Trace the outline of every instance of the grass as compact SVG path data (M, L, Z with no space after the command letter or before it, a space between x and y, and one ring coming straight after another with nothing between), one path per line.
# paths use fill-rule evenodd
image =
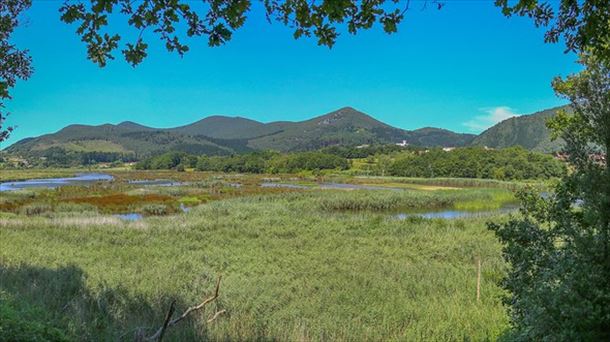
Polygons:
M462 210L481 210L498 209L515 201L513 193L502 189L465 189L460 191L450 190L430 192L426 191L394 191L390 192L380 191L359 191L351 195L346 195L339 192L333 192L318 198L317 203L322 210L365 210L372 211L411 210L452 208Z
M91 214L86 217L26 217L15 215L0 218L0 299L0 308L7 312L14 330L24 329L28 317L32 317L32 333L41 334L39 327L46 328L55 340L130 340L138 327L147 327L150 334L160 325L171 301L176 299L179 312L200 301L210 291L218 273L224 276L217 309L227 309L227 314L208 326L205 322L208 315L197 315L168 332L167 340L341 340L494 340L507 328L507 316L500 300L502 292L496 285L505 271L498 243L482 219L436 220L411 219L395 220L388 215L371 211L406 204L428 206L447 202L456 203L496 194L487 190L454 191L406 191L400 194L382 191L310 191L279 194L255 193L245 197L230 197L209 202L181 215L148 218L140 222L128 223ZM482 299L477 303L475 296L476 272L474 259L479 255L483 261ZM347 212L340 210L346 208L366 210Z
M359 176L354 179L373 184L376 182L382 183L393 182L405 184L421 185L426 186L436 186L456 188L500 188L512 190L520 189L528 184L532 185L541 186L545 182L536 180L528 181L504 181L489 179L461 178L443 178L439 177L435 178L394 177Z

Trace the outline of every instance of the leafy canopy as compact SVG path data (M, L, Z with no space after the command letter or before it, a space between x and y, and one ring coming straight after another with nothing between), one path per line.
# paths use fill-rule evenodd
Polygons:
M545 42L556 43L563 37L568 51L579 53L587 49L595 49L598 55L610 56L610 2L606 0L586 0L582 1L572 0L549 1L527 0L513 1L505 0L495 0L496 5L502 8L502 12L507 16L516 15L531 17L537 26L550 27L545 35Z
M31 0L2 0L0 3L0 142L6 140L14 128L5 126L5 121L8 114L4 109L4 105L5 101L11 98L9 91L16 83L17 79L26 79L32 74L31 59L27 50L21 50L10 42L10 38L15 29L19 24L19 14L31 6Z
M78 23L77 33L87 46L89 59L101 66L105 66L109 59L113 59L113 51L118 48L123 35L109 30L109 16L118 12L127 19L128 24L137 30L136 38L125 44L122 52L127 62L135 66L147 56L148 45L144 39L145 31L150 30L164 42L168 50L182 55L190 49L184 42L185 37L206 37L209 46L219 46L230 40L233 33L243 25L252 6L252 0L203 0L196 2L181 0L145 0L135 4L130 0L94 0L89 3L77 0L68 0L61 9L62 20L67 23ZM362 29L369 29L378 22L388 34L396 32L410 6L410 1L387 0L261 0L268 21L278 22L292 28L294 37L316 37L319 45L332 47L339 35L338 26L344 25L349 33L355 34ZM496 0L496 5L500 7L505 15L524 15L534 18L537 26L550 26L546 36L546 41L555 42L563 36L567 42L568 50L578 51L584 46L595 46L608 52L608 27L609 20L607 0L561 0L557 8L553 8L554 1L522 0L511 2L504 0ZM444 3L437 0L426 0L423 4L424 9L429 3L440 10Z
M86 44L89 59L101 66L105 66L108 60L114 58L112 53L118 46L122 35L108 32L108 17L114 12L119 12L126 17L129 24L139 32L134 41L126 43L122 52L127 62L135 66L141 62L147 55L148 44L144 41L144 35L147 30L154 32L165 44L167 50L182 55L188 51L190 47L183 43L185 37L206 37L209 46L219 46L230 40L233 33L244 24L252 5L251 0L203 0L197 3L177 0L145 0L135 5L131 0L96 0L87 7L83 1L68 1L61 9L61 19L67 23L78 23L77 33ZM323 1L287 0L262 0L267 19L276 21L293 28L295 39L304 36L315 36L318 40L318 44L332 47L338 37L337 24L345 23L349 32L355 34L361 29L369 29L378 21L387 33L397 32L397 26L403 19L410 3L397 0L381 0L359 1L345 0Z

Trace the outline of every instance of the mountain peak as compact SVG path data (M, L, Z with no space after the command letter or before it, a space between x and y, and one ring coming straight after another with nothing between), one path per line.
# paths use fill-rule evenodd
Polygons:
M348 106L349 107L344 107L334 111L310 120L316 123L320 126L349 126L360 127L370 129L376 127L388 128L391 127L382 122L377 120L369 115L358 110Z

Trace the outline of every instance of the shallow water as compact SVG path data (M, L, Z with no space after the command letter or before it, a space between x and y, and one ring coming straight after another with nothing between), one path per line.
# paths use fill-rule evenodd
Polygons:
M142 214L133 212L135 213L117 214L113 215L113 216L121 219L127 221L138 221L143 219L144 217ZM181 203L179 207L180 209L183 213L187 213L191 211L192 207L188 207Z
M259 186L269 188L281 188L300 189L308 189L309 187L307 186L294 184L288 183L280 183L268 182L264 182Z
M493 210L470 211L450 209L429 211L395 213L391 215L396 219L403 220L412 217L418 217L428 219L450 219L467 218L484 217L493 215L510 213L517 210L519 206L513 205L508 205L499 209Z
M123 220L128 221L137 221L142 219L143 217L143 215L138 213L129 213L125 214L120 214L112 215Z
M382 190L399 191L403 191L404 189L392 187L377 186L369 185L354 184L342 183L324 183L320 185L320 188L325 189L332 189L355 190Z
M81 173L83 174L78 174L74 177L39 179L34 179L22 181L8 182L0 183L0 191L11 191L29 188L55 188L68 185L87 185L101 181L109 181L113 179L113 177L107 174L97 173Z
M381 186L365 185L358 184L340 183L322 183L315 186L308 186L291 183L264 182L259 186L264 187L282 188L299 189L310 189L314 188L325 189L348 190L381 190L398 191L402 191L405 189L398 188Z
M156 179L154 180L131 180L127 182L130 184L138 185L151 186L178 186L185 185L186 183L174 181L172 180Z

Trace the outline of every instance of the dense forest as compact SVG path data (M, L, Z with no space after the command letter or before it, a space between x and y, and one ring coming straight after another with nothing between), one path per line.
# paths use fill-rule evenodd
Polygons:
M26 158L21 158L20 166L37 167L73 167L93 165L100 163L115 163L118 165L125 163L134 162L138 160L137 155L132 152L111 152L89 151L70 151L60 147L53 147L40 151L33 152ZM4 162L11 159L9 155L0 154L0 168Z
M347 170L350 165L347 158L323 152L306 152L282 154L274 152L257 152L227 156L202 156L198 157L181 152L169 152L159 156L147 159L136 164L135 169L174 169L182 171L188 168L195 168L200 171L237 172L250 173L289 173L307 170L309 171L330 169Z

